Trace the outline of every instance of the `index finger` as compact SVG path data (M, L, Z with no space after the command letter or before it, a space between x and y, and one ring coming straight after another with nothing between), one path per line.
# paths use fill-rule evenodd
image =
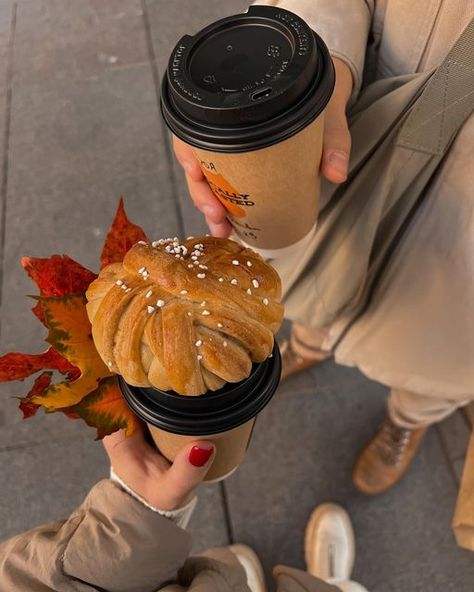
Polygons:
M175 136L173 134L173 145L175 154L177 159L185 171L186 175L194 181L200 181L204 180L204 176L201 170L199 163L190 146Z

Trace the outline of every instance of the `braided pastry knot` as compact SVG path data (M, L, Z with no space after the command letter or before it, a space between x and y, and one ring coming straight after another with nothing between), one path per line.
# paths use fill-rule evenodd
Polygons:
M122 262L106 266L87 291L87 311L92 324L93 339L99 354L112 371L122 375L129 384L144 387L152 386L164 390L172 390L184 395L198 395L221 388L226 382L237 382L249 376L253 362L263 362L272 353L274 337L282 322L281 283L278 274L256 253L231 240L212 237L204 237L197 239L188 239L181 243L175 238L150 243L140 242L132 247Z

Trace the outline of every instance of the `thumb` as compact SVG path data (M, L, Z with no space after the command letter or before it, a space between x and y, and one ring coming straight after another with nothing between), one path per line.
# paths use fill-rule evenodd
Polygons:
M342 111L337 113L329 112L325 122L321 168L322 173L328 181L335 183L340 183L346 180L348 172L351 143L351 138L345 113Z
M193 491L202 481L206 475L215 457L215 447L213 443L208 441L198 441L188 445L178 452L173 463L164 475L161 487L161 491L163 495L163 499L160 506L161 509L173 509L181 507L187 503L192 495Z

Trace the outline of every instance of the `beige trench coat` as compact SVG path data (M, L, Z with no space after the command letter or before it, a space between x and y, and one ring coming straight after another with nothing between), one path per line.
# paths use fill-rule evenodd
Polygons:
M358 245L367 242L366 214L360 208L361 218L347 217L354 229L352 243L343 238L343 228L332 234L321 224L314 240L303 253L271 261L282 275L286 313L289 319L326 331L324 348L333 350L339 363L360 368L366 375L387 385L424 395L457 400L474 399L474 118L473 114L467 119L425 192L427 198L386 267L369 307L347 330L352 304L364 292L372 258L378 246L374 241L372 251L362 252ZM289 9L303 16L326 41L332 54L346 61L353 74L354 84L351 112L357 114L351 126L353 148L351 170L368 155L367 146L380 152L376 141L371 146L367 136L375 136L380 122L387 127L379 132L382 139L390 126L390 109L409 104L430 72L441 63L456 40L474 16L474 0L281 0L267 3ZM335 186L323 182L321 208L327 206L335 194ZM403 182L405 172L400 155L394 182ZM359 195L370 204L372 190L366 182ZM380 215L390 233L387 211ZM383 108L379 111L373 106L378 98ZM385 162L379 159L380 171L385 170ZM359 125L361 112L365 120L364 126Z
M67 520L42 526L0 544L0 592L234 592L249 592L244 571L230 551L223 549L213 549L200 556L188 558L191 546L191 536L166 518L144 506L110 480L97 483L84 502ZM278 592L341 592L338 588L326 584L298 570L280 566L274 569Z

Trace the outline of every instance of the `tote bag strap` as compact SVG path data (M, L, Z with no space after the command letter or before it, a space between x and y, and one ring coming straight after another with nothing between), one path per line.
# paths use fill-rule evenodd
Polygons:
M439 162L448 150L451 143L467 118L474 110L474 18L463 32L442 63L434 72L403 123L398 133L395 145L426 154L428 159L432 158ZM413 204L405 220L388 246L371 279L363 302L342 331L334 345L334 349L339 345L355 323L363 316L372 303L374 295L390 259L427 195L423 190Z
M400 130L396 144L413 150L441 156L446 152L450 144L466 119L474 110L474 19L472 19L441 64L435 71Z

